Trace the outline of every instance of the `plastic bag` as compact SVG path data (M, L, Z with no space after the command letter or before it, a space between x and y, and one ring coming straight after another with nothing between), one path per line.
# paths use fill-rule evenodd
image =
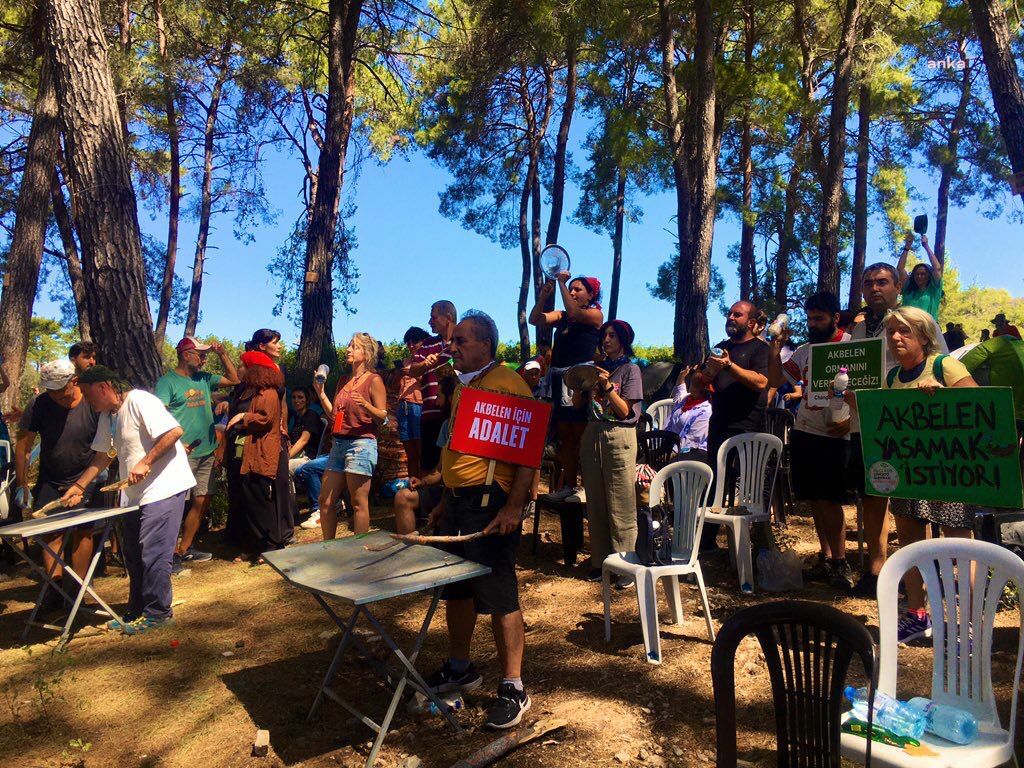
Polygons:
M757 556L756 564L758 575L758 586L765 591L778 592L803 589L802 564L802 559L792 550L780 551L776 549L762 549Z

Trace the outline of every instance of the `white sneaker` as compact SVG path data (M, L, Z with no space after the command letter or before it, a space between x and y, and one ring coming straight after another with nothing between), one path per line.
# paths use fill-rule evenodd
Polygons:
M581 486L575 488L564 500L568 502L586 503L586 498L585 489Z
M299 527L306 530L320 529L320 512L313 512L308 519L301 523Z

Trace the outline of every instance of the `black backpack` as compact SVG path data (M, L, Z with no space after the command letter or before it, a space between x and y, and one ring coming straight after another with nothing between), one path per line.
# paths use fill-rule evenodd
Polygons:
M653 507L642 505L637 509L637 535L635 550L640 564L645 566L668 565L672 563L673 509L672 504L660 504Z

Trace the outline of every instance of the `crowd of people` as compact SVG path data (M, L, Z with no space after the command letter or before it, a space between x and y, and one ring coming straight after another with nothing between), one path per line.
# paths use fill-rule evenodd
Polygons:
M634 357L634 331L623 319L605 320L598 279L561 273L543 286L528 321L554 338L517 370L497 360L498 330L490 316L471 310L461 317L447 299L430 306L428 330L412 326L403 337L409 354L388 370L380 343L367 333L355 333L345 351L345 373L329 388L325 365L307 382L285 376L281 335L270 328L255 331L236 364L224 347L187 336L176 345L176 363L150 393L130 387L117 372L97 363L103 352L87 341L40 368L40 392L21 414L15 453L16 503L27 512L59 498L68 506L119 503L100 491L116 464L128 484L122 501L139 508L126 516L120 554L130 577L130 599L123 621L110 626L136 635L170 620L172 573L213 556L195 547L222 472L229 506L223 539L237 561L259 563L261 553L287 547L300 526L333 540L343 519L355 534L370 530L371 496L392 497L397 532L493 533L451 549L492 569L490 575L445 588L449 656L428 682L439 693L473 690L483 682L470 657L477 615L489 615L503 674L487 722L498 729L515 726L531 704L521 674L525 640L515 569L521 522L539 494L539 471L499 461L489 476L487 461L449 448L449 424L467 387L548 400L553 404L549 440L554 461L549 498L586 504L592 557L585 578L599 581L605 556L634 549L637 532L638 433L645 402L643 374ZM1024 419L1024 341L1003 314L996 317L993 337L967 347L955 323L940 332L941 265L923 240L930 262L905 273L910 240L897 265L873 263L862 274L863 311L843 313L837 296L823 291L804 300L807 342L794 347L787 327L766 336L767 316L749 300L734 302L725 319L725 336L698 365L680 366L671 383L671 407L660 427L678 436L675 458L706 462L716 471L719 448L733 436L765 431L769 405L796 410L790 458L796 495L810 506L820 550L805 575L860 596L872 596L887 552L891 512L900 544L920 540L934 522L946 536L971 536L974 509L962 504L889 499L865 493L856 398L848 392L845 412L810 405L806 396L811 344L875 338L886 339L886 389L978 386L976 381L1013 387L1019 419ZM869 554L864 572L856 575L847 561L845 503L860 499ZM923 636L930 630L920 578L907 580L908 609L898 631L902 642ZM92 537L83 532L72 538L71 566L84 572L92 554ZM570 369L583 363L597 367L592 384L574 390ZM29 458L38 437L40 444L38 478L30 488ZM718 548L716 526L705 526L701 552ZM203 370L212 352L220 360L220 375ZM54 590L49 597L57 608L64 598ZM615 587L629 590L633 582L619 578Z

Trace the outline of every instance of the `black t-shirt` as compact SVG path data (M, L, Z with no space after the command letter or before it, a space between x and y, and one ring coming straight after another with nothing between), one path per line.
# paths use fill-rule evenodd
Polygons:
M600 341L600 328L590 324L570 321L567 313L564 312L554 328L554 333L551 364L555 367L562 368L593 361Z
M299 439L304 431L310 432L310 437L303 450L304 454L311 459L316 458L323 429L323 424L319 415L311 410L307 410L301 417L293 414L290 420L289 439L293 446Z
M763 431L767 397L766 390L755 391L738 381L727 368L718 373L713 382L712 413L709 426L711 431L720 433L726 431L756 432ZM719 347L727 351L733 363L744 369L767 375L769 356L769 347L764 341L756 338L739 343L728 340L718 343Z
M94 452L91 446L97 429L98 415L84 398L72 409L67 409L58 404L45 392L35 398L25 410L19 424L21 430L39 434L41 443L40 452L39 483L48 482L59 486L68 485L74 482L93 460Z

